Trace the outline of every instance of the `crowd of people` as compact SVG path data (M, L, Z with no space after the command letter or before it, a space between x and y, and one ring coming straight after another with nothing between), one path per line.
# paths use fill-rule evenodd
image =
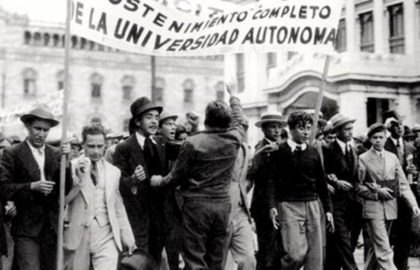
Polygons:
M60 182L60 161L62 155L66 155L65 207L63 245L65 270L122 269L218 270L227 269L229 254L240 270L268 269L297 270L358 270L354 255L355 249L363 246L365 253L365 269L407 270L409 255L418 252L419 196L420 129L403 126L403 119L394 111L386 111L383 116L384 122L371 125L365 135L353 136L353 125L357 120L339 113L327 121L320 119L315 124L314 115L304 111L293 111L286 120L279 112L264 113L252 128L244 116L240 102L228 88L230 102L212 101L205 108L204 130L198 130L199 117L192 113L187 114L188 125L177 124L177 116L152 103L147 97L138 98L130 106L131 117L128 136L108 134L99 122L82 128L82 141L72 138L62 144L47 143L49 130L60 124L46 106L40 106L21 116L28 134L25 140L16 142L4 136L0 138L1 157L0 180L0 250L3 255L3 269L32 270L56 269L57 234ZM247 142L247 129L260 128L264 137L253 149ZM310 136L316 130L313 142Z

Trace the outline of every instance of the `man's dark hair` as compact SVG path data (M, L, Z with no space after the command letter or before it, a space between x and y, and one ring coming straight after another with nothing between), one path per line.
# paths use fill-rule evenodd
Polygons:
M205 120L204 122L206 126L216 128L227 128L230 126L231 120L231 112L230 108L225 101L212 101L207 105L205 113Z
M83 127L82 130L82 142L85 143L88 134L89 135L96 135L101 134L105 137L103 138L106 139L106 133L104 128L101 124L95 123L97 124L93 124Z
M283 139L283 140L288 139L289 135L286 129L282 129L280 134L280 138Z
M292 113L291 114L287 121L289 128L290 129L294 129L301 126L306 126L304 125L309 124L313 125L313 119L311 115L305 112L301 111L297 111Z
M182 125L177 125L175 133L175 140L179 140L180 135L186 133L184 134L188 134L188 132L186 128Z

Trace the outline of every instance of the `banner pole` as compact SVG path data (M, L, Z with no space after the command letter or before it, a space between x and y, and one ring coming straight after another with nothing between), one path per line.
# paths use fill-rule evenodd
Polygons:
M328 73L330 61L330 55L327 55L325 59L322 77L321 86L317 97L317 101L315 109L314 119L314 123L311 132L310 139L309 141L311 146L314 143L318 125L319 115L322 103L325 90L327 86L327 80L326 78Z
M70 43L70 31L71 9L71 0L67 0L66 16L65 33L65 44L64 67L64 75L63 104L62 131L62 135L61 142L64 143L67 139L68 111L69 90L70 86L69 79ZM63 270L63 240L64 218L64 210L66 171L66 167L67 159L66 155L61 155L60 179L59 202L58 231L57 250L57 261L56 270Z

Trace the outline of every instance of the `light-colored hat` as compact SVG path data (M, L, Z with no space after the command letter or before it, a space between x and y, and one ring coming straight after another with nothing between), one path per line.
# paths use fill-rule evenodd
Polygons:
M348 117L338 113L339 114L335 114L330 120L331 123L333 127L333 130L337 130L338 128L343 126L349 123L353 123L357 120L356 119Z
M44 120L50 123L51 127L57 126L60 123L55 118L51 111L45 106L40 106L30 111L31 112L25 114L20 117L20 120L25 124L34 119L39 119Z
M399 122L396 118L392 117L389 117L391 118L387 118L384 124L387 129L388 129L394 124L398 124L399 126L400 122L400 120Z
M178 117L178 115L169 113L170 112L164 111L160 114L160 116L159 123L163 123L162 122L168 119L172 119L176 120Z
M255 126L260 127L264 124L267 123L278 123L282 126L286 126L286 119L285 121L281 113L275 112L271 112L269 113L265 113L261 116L260 120L255 123Z

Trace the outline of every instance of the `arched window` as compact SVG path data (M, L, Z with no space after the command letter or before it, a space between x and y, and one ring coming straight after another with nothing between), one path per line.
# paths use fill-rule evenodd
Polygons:
M44 33L43 36L43 45L45 46L49 46L50 44L50 34L48 33Z
M65 71L61 70L59 71L58 71L56 75L57 85L57 90L60 90L64 89L64 72Z
M87 47L87 40L85 38L81 38L81 42L80 47L82 49L86 49Z
M184 94L184 103L187 104L193 104L194 92L195 85L193 80L191 79L186 79L183 84Z
M32 68L28 68L24 70L23 70L22 74L23 84L23 92L25 96L34 96L36 92L36 86L37 72Z
M131 101L132 97L132 93L136 82L134 77L130 75L125 75L122 79L121 81L123 94L123 100L126 101Z
M40 45L41 43L41 33L37 32L34 34L34 44L36 45Z
M97 73L93 73L90 78L91 88L91 97L96 99L100 99L101 97L102 87L104 79L103 76Z
M78 44L78 37L76 36L71 36L71 47L73 48L77 48Z
M30 32L29 31L25 31L24 34L24 44L29 45L31 42L32 36Z
M54 34L53 37L53 46L55 47L59 47L60 45L59 46L60 42L60 36L58 34Z
M152 92L152 101L156 103L162 105L162 104L164 100L164 90L166 85L165 80L164 78L158 77L155 80L155 86Z
M223 101L225 97L225 86L223 81L219 81L216 85L215 87L216 93L216 100Z

